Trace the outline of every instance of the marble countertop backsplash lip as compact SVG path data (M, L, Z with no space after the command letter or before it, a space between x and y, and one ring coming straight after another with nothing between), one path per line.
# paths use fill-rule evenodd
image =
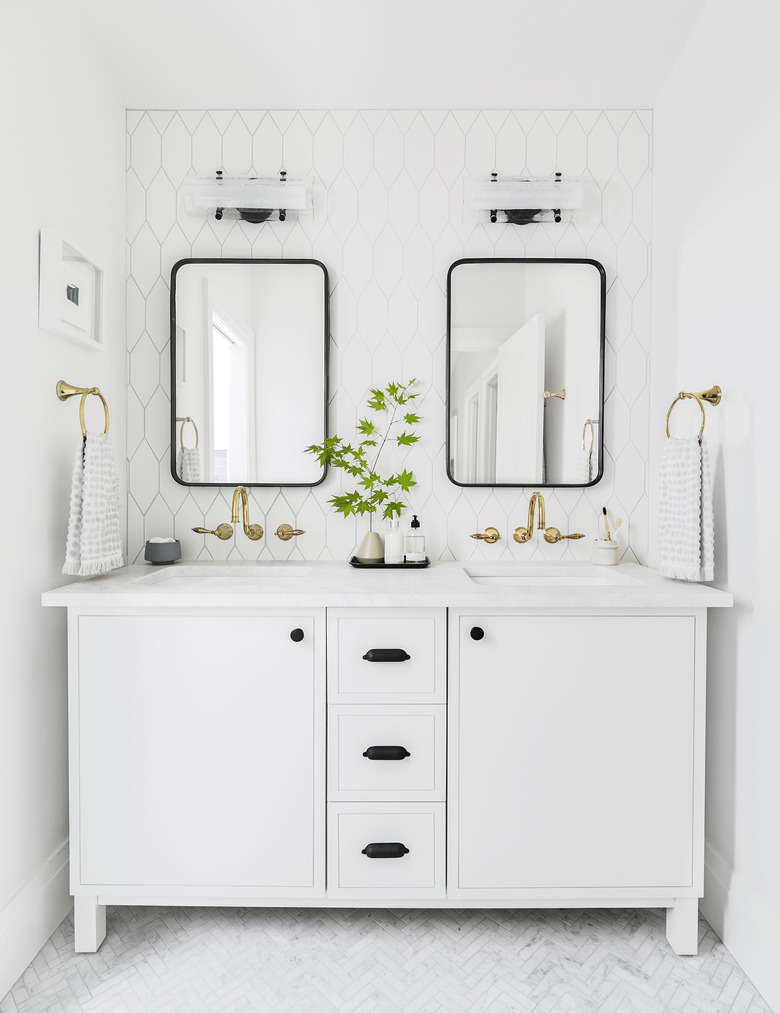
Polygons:
M591 575L602 568L586 563L485 563L474 561L433 562L427 569L359 570L342 561L230 562L189 562L162 569L148 565L130 565L114 572L58 587L42 595L42 605L52 607L251 608L377 607L525 608L538 609L690 609L732 606L732 594L707 585L670 580L639 564L629 563L602 569L612 571L626 583L604 584L551 583L540 571L538 584L492 587L474 583L466 571L489 568L512 570L521 565L526 572L560 567L570 572L579 568ZM193 570L216 575L206 582Z

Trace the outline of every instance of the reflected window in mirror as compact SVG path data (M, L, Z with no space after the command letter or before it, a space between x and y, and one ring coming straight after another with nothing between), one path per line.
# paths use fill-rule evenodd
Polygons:
M328 336L328 276L323 264L310 260L235 260L187 259L174 265L171 281L171 376L175 378L172 394L172 473L178 482L188 485L316 485L324 479L324 469L304 448L324 441L326 430ZM186 444L185 419L194 421L200 436L195 446Z
M447 470L450 481L463 486L587 486L600 480L603 470L603 396L606 282L603 266L592 260L508 259L465 259L452 264L448 277Z

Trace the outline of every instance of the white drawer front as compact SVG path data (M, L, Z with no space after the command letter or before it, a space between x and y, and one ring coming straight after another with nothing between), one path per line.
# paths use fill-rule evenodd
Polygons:
M382 805L331 803L328 807L328 895L381 896L394 895L412 897L445 895L445 803L386 803ZM368 857L381 850L380 845L389 850L405 851L400 857Z
M328 721L328 800L375 801L401 799L408 801L444 801L446 796L446 707L442 705L398 706L330 705Z
M328 613L329 698L331 702L354 703L443 703L446 699L446 614L444 609L331 609Z

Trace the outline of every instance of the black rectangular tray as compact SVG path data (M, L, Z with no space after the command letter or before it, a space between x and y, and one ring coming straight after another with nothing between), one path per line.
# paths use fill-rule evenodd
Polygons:
M367 568L390 569L394 568L405 569L416 569L425 568L430 565L430 560L427 556L424 561L420 562L400 563L392 563L388 564L383 562L367 563L359 561L354 555L349 561L350 565L356 568Z

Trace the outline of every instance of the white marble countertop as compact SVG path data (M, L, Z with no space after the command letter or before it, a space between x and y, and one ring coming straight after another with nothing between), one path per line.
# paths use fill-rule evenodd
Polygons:
M475 561L435 562L425 569L356 569L343 562L183 562L167 566L136 565L62 586L42 594L42 605L78 608L175 607L192 608L364 606L493 608L628 609L690 609L732 606L732 595L706 585L661 578L656 571L634 564L600 566L584 563L490 563Z

